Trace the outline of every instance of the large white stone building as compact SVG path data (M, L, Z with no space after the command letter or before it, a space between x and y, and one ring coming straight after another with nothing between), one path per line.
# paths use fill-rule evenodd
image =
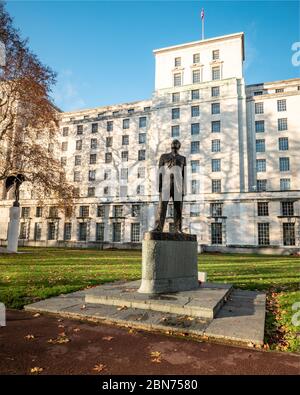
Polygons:
M139 247L144 232L152 228L158 197L156 179L159 156L169 150L172 139L177 137L181 142L181 154L187 157L187 180L188 192L184 200L183 231L198 234L198 244L207 250L282 252L299 251L300 243L300 78L245 86L243 73L244 51L244 34L238 33L155 50L155 88L152 99L136 102L78 111L62 113L60 127L61 136L57 153L66 169L68 178L79 188L75 212L70 218L56 210L55 203L49 199L43 207L37 207L29 189L24 189L21 196L21 212L20 241L25 245L69 245L107 247ZM1 201L0 220L2 245L6 242L8 215L8 208L12 203L9 197ZM172 230L172 205L170 205L165 230Z

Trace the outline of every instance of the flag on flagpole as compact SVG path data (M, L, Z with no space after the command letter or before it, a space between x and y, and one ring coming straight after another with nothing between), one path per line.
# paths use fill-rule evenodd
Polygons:
M204 15L204 10L202 7L201 14L202 28L202 41L204 38L204 19L205 13Z
M203 22L204 19L204 10L202 7L201 14L201 18Z

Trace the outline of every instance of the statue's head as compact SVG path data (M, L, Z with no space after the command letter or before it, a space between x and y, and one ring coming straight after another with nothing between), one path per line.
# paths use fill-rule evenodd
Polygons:
M176 152L180 149L181 145L180 141L176 139L174 139L171 144L171 148L172 152L178 153Z

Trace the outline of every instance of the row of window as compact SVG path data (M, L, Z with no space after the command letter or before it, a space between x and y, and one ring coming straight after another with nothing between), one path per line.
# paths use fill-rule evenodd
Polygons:
M213 86L215 87L211 87L211 96L214 97L219 97L220 95L220 87L218 86ZM192 100L196 100L200 99L200 90L198 89L194 89L196 90L191 90L191 98ZM176 92L172 93L172 102L175 103L180 102L180 92Z
M281 204L281 216L294 216L294 201L282 201ZM257 205L257 215L260 216L269 216L269 202L258 202Z
M287 104L286 99L279 99L281 100L277 100L277 110L278 112L287 111ZM255 105L255 114L263 114L264 112L264 102L256 102Z
M280 158L279 159L279 171L283 172L290 171L290 158L288 157L282 157ZM256 159L256 171L259 172L266 172L266 159Z
M286 191L291 189L291 182L290 178L280 178L279 183L279 187L280 191ZM256 188L257 192L264 192L268 190L268 185L267 187L268 180L266 179L259 179L258 181L257 179Z
M220 50L218 49L214 49L216 50L212 50L211 56L212 54L212 60L219 60L220 58ZM200 53L196 53L192 55L192 58L193 64L197 64L200 63ZM174 60L174 67L181 67L182 65L182 61L181 57L175 57Z
M277 121L277 130L280 131L284 131L288 130L288 122L287 118L279 118ZM263 120L258 120L260 121L255 121L255 132L257 133L261 133L265 132L265 121Z
M278 147L279 151L285 151L289 150L289 141L288 137L280 137L282 138L278 138ZM256 142L256 152L265 152L266 150L265 143L265 139L257 139Z
M182 86L183 82L183 72L181 71L179 72L174 72L173 75L173 86L176 87ZM211 68L211 80L215 81L221 79L221 67L219 66L215 66ZM201 75L200 70L193 70L192 75L192 79L193 83L200 83L201 81Z
M211 114L216 115L216 114L220 114L220 103L218 102L214 102L216 103L211 103ZM171 118L172 120L181 118L180 117L180 108L179 107L173 108L172 107L171 114ZM199 116L200 112L200 110L199 106L192 106L191 109L191 115L192 117Z

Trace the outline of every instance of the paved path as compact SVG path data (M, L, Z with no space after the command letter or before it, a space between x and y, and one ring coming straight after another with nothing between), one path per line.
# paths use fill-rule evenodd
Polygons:
M279 353L266 352L222 345L196 342L191 340L174 338L163 335L140 332L133 332L128 329L105 325L98 325L44 315L35 317L33 313L10 310L7 315L7 326L0 328L0 373L13 374L30 374L30 369L36 367L42 368L41 374L192 374L300 374L300 360L298 356ZM58 339L70 340L62 344L49 343L48 339ZM98 370L104 369L100 372L93 370L96 365L101 365Z

